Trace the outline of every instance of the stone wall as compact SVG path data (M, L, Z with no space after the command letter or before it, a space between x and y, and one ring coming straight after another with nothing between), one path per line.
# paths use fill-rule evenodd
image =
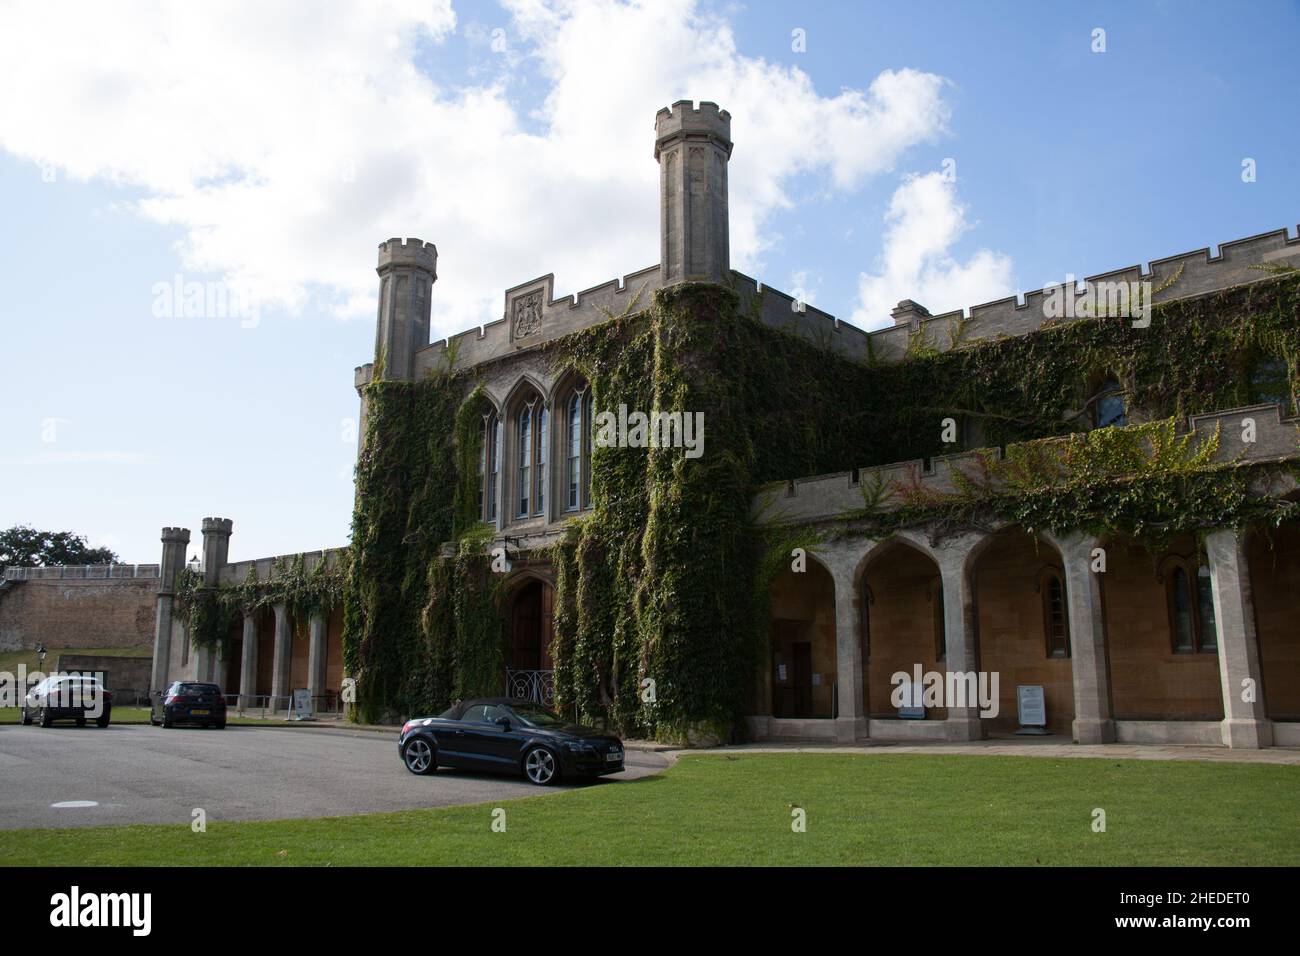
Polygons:
M157 578L75 578L39 577L30 580L8 581L0 594L0 650L31 649L41 642L50 648L152 647L159 582Z

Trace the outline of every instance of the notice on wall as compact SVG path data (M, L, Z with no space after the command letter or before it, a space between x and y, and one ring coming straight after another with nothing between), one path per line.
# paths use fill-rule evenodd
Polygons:
M917 683L906 678L898 689L902 703L898 710L898 718L903 719L925 719L926 715L923 696L924 688L922 683Z
M312 708L312 701L310 690L306 688L293 689L292 700L293 719L312 719L313 715Z
M784 683L787 679L786 674L786 664L778 664L777 669L777 680Z
M1019 724L1023 727L1046 727L1046 713L1044 689L1041 685L1017 685L1018 709Z
M822 675L818 673L812 673L812 686L820 686L822 681L821 679Z

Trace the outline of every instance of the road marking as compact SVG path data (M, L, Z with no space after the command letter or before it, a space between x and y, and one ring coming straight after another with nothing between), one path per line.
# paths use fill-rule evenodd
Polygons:
M96 801L82 800L72 800L68 801L58 802L51 804L51 808L56 808L60 809L69 808L86 808L99 806Z

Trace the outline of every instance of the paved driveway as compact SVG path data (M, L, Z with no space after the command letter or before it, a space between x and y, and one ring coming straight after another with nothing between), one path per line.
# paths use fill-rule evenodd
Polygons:
M405 771L396 752L397 734L318 728L253 728L230 725L224 731L120 724L106 728L62 726L47 728L0 725L0 829L140 823L190 823L194 808L204 808L209 821L331 816L483 802L546 794L570 785L544 789L511 777L445 769L424 778ZM624 773L577 786L611 786L664 769L670 761L660 754L628 751ZM54 807L65 802L94 802L94 806Z

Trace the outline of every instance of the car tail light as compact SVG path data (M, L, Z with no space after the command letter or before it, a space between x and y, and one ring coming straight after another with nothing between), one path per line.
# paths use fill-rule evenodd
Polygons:
M415 725L416 721L408 721L402 726L401 734L404 735Z
M112 696L111 692L107 691L103 691L102 696L105 701L112 701Z
M174 704L179 702L183 699L181 695L171 695L167 697L165 703L168 704Z

